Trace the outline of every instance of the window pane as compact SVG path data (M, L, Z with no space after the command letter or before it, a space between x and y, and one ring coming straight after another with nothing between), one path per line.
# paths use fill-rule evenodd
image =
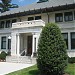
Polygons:
M65 21L68 21L68 16L65 16Z
M34 17L28 17L28 21L34 20Z
M63 14L62 13L58 13L56 14L55 15L55 21L58 22L63 22Z
M60 17L60 22L64 21L63 20L63 17Z
M75 10L74 12L74 21L75 19Z
M66 43L67 48L68 50L68 33L62 33L64 39Z
M35 20L37 20L41 19L41 16L35 16Z
M3 36L2 41L6 41L6 37L4 37Z
M8 49L11 49L11 39L8 39Z
M1 21L0 26L0 28L4 28L4 26L5 22L3 21Z
M2 47L2 49L6 49L6 42L3 42Z
M71 49L75 49L75 33L73 33L75 32L71 33Z
M56 17L56 21L59 22L59 17Z
M1 40L1 49L6 49L6 37L2 37Z
M6 26L4 27L9 28L11 24L10 25L10 20L9 20L7 21L6 22Z
M73 19L73 13L71 12L65 12L64 15L64 20L67 21L72 21Z
M71 14L69 17L70 22L71 21L73 20L73 16Z

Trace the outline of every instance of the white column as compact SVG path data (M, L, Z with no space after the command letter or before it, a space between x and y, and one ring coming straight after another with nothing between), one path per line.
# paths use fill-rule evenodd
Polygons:
M35 34L33 34L32 37L32 53L31 57L33 57L34 51L34 40L35 42L34 37Z
M17 34L17 56L20 56L20 34Z
M16 48L17 50L16 45L16 41L17 43L16 37L16 33L11 33L11 56L15 56L16 54Z
M33 57L35 52L37 52L38 41L38 37L37 34L33 34L32 45L32 57Z
M68 50L71 50L71 41L70 32L68 32Z

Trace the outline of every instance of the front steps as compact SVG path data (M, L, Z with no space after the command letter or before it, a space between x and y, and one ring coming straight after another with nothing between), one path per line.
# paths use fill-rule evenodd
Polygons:
M6 58L6 62L19 63L32 64L36 64L36 58L33 57L32 59L30 56L7 56Z

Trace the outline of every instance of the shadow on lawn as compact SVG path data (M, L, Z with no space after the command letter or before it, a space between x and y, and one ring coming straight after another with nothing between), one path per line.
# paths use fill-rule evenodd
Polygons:
M39 71L37 70L32 70L28 72L30 73L28 74L33 75L39 75Z

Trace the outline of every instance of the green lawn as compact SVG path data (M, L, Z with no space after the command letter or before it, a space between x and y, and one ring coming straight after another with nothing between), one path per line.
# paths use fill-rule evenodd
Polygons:
M66 72L70 75L75 75L75 64L69 64L66 69L65 72Z
M6 75L39 75L39 73L36 65L33 66L25 69L24 69L17 71ZM66 70L64 71L66 72L70 75L75 75L75 64L69 64Z

